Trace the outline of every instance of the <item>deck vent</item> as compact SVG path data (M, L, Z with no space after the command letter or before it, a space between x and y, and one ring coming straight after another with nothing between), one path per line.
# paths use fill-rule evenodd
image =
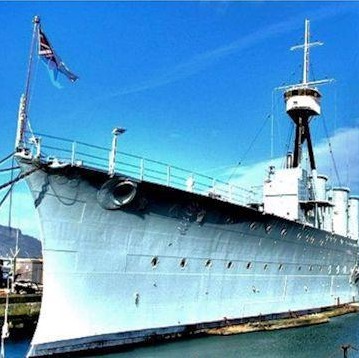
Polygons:
M231 261L230 260L227 264L227 269L229 269L233 267L233 262Z
M206 259L205 266L206 268L210 268L212 266L212 262L209 258L207 261Z
M250 262L248 262L246 268L246 269L250 269L252 267L252 263Z

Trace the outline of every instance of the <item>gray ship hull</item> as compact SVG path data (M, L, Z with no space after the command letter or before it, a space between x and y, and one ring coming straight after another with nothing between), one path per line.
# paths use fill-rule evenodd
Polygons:
M242 322L256 316L284 315L294 311L315 311L321 308L358 300L358 288L351 273L357 262L358 248L353 240L290 221L243 206L157 184L120 177L109 178L106 173L82 167L68 167L53 169L44 165L27 178L41 222L44 264L44 291L40 317L28 357L67 353L75 354L88 350L99 350L143 342L159 337L166 338L236 322ZM132 182L134 191L129 194L124 190L116 192L112 183ZM30 161L19 160L25 172L34 166ZM128 202L121 206L121 196L127 196Z

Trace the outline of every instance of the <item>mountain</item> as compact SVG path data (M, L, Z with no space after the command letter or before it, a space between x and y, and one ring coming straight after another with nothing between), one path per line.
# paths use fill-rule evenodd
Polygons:
M18 245L20 250L18 257L23 258L42 258L41 246L41 242L37 239L33 237L28 235L22 234L21 230L0 225L0 257L4 257L11 256L11 249L13 252L15 248L16 236L17 231L19 231L19 243Z

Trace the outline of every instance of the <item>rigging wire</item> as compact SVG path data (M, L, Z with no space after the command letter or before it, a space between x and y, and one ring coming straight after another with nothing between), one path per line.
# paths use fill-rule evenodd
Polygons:
M326 123L325 117L323 113L322 112L321 118L322 116L322 121L325 132L326 138L328 142L329 150L331 157L335 173L339 186L343 186L341 184L340 176L339 178L339 173L334 156L334 155L331 142L330 139L328 129ZM310 66L310 70L314 80L315 80L315 77L313 67L311 63Z
M2 172L6 172L12 170L16 170L20 168L20 166L16 166L14 167L4 168L0 169L0 173Z
M10 237L11 237L11 233L12 227L11 229L12 219L12 208L13 190L13 184L12 184L9 190L9 206L8 221L8 225ZM12 168L11 173L11 182L15 183L14 180L14 171ZM14 156L12 157L11 166L14 167ZM19 177L21 173L17 176Z
M10 193L14 185L13 183L11 186L4 196L1 200L0 203L0 208L6 200Z
M228 182L232 179L236 172L238 168L246 158L248 154L252 148L255 142L258 138L268 121L272 116L270 113L266 118L262 125L254 137L246 151L242 157L242 159L241 159L233 170L230 176L229 177Z
M12 157L15 153L16 152L13 152L11 153L2 159L0 160L0 164L4 163L6 161Z
M35 167L28 171L27 172L19 173L19 175L15 178L1 185L0 186L0 190L1 190L17 182L30 175L34 172L41 169L39 167Z
M30 92L29 97L27 100L27 115L29 114L30 108L32 101L33 96L35 89L34 89L36 82L38 71L39 56L38 58L37 56L37 60L35 63L35 67L33 81L33 85L30 89ZM31 125L29 118L28 117L26 122L28 129L31 134L32 138L36 137L35 136L33 131Z
M329 150L331 157L335 173L338 183L340 187L342 186L338 170L334 156L333 150L328 131L325 119L323 114L322 116L323 120L322 120L326 136L328 142Z

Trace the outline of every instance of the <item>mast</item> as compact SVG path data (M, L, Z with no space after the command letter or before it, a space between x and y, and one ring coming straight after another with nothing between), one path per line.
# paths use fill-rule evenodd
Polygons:
M323 42L310 42L310 22L306 18L305 22L304 44L291 47L291 50L303 49L303 75L302 82L298 84L279 88L280 89L286 89L284 96L286 104L286 111L292 119L295 124L295 133L294 150L293 167L299 167L301 163L304 142L306 142L310 163L310 167L312 171L316 170L315 160L309 125L311 118L321 114L321 95L317 88L313 86L333 81L331 80L309 81L310 55L310 49L311 47L323 45Z
M15 143L15 151L19 152L26 149L25 138L25 132L28 114L27 111L28 99L30 91L31 85L32 74L33 64L33 60L36 47L36 41L40 24L40 18L36 15L33 20L33 31L29 59L28 67L25 85L24 93L21 95L19 108L18 117L17 131Z

